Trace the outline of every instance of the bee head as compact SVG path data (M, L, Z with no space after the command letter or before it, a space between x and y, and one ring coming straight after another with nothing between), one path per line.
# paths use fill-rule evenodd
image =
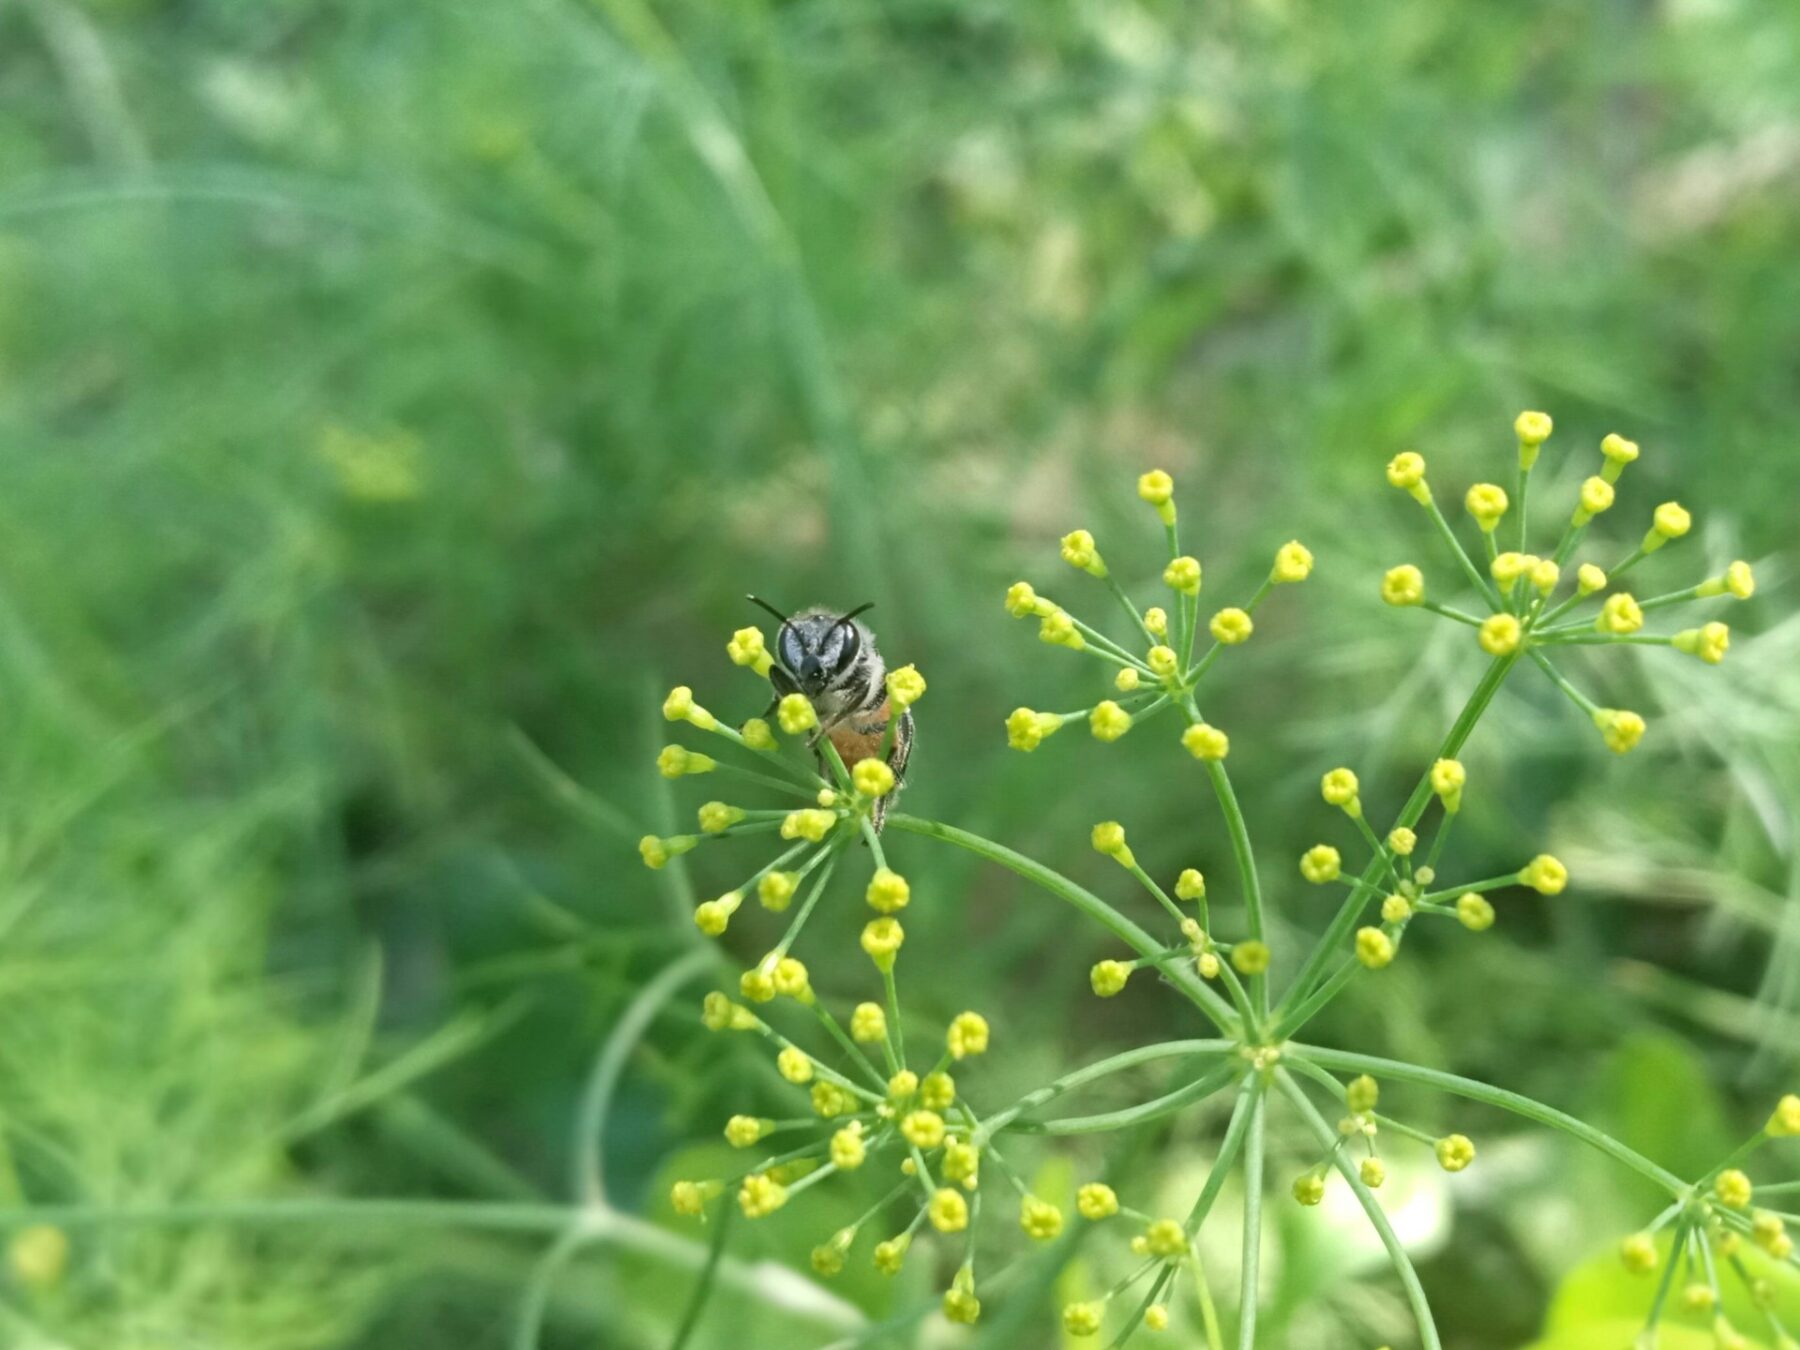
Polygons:
M854 618L873 606L871 601L841 615L829 610L813 609L788 618L766 602L752 595L751 600L782 620L775 645L777 659L801 692L812 698L826 691L855 664L863 645L863 631Z

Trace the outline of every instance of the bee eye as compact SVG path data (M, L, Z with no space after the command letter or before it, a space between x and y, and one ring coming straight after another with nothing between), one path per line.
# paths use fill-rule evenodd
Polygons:
M843 621L837 626L843 635L840 641L837 655L834 661L834 668L841 671L851 665L858 655L860 647L860 633L853 623Z
M784 626L780 634L779 645L783 663L791 672L798 673L805 659L805 649L798 634L792 628Z

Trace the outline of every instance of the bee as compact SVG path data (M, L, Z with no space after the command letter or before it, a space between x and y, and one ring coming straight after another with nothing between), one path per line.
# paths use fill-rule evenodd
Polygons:
M870 630L856 619L874 606L872 601L843 614L818 606L789 616L754 594L746 598L780 620L769 677L776 700L796 692L807 698L819 719L819 729L808 742L824 764L816 743L828 736L848 769L862 760L880 755L893 716L885 686L886 667ZM875 802L871 824L879 832L902 783L915 739L914 720L910 711L901 711L885 759L896 780L896 789Z

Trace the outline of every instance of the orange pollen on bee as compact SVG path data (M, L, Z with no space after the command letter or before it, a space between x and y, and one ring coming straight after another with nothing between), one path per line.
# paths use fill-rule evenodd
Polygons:
M833 728L829 733L829 737L847 768L852 770L859 761L879 755L890 717L890 704L885 699L880 706L865 716L853 717Z

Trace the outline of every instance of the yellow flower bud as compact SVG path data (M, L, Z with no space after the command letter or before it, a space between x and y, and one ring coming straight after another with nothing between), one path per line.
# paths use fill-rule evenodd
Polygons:
M668 861L685 853L697 846L700 838L691 835L660 838L653 835L646 835L639 840L639 853L645 865L653 870L658 870L667 865Z
M670 744L664 747L658 755L657 763L659 771L664 778L673 779L686 775L702 774L713 771L717 762L706 755L691 751L682 746Z
M1447 1172L1455 1173L1466 1169L1476 1158L1475 1144L1466 1136L1458 1133L1441 1138L1435 1143L1435 1152L1440 1166Z
M1553 559L1541 559L1532 566L1529 573L1531 584L1543 595L1548 596L1557 586L1561 577L1561 569Z
M1568 883L1568 872L1563 863L1552 855L1540 854L1535 857L1519 872L1518 879L1521 884L1546 896L1554 896L1562 893Z
M1624 438L1616 433L1610 433L1602 440L1601 447L1605 462L1602 468L1602 476L1609 484L1617 481L1626 465L1636 460L1639 455L1639 448L1637 444Z
M789 840L803 839L816 843L822 841L835 826L839 818L834 811L815 808L807 808L791 812L784 818L779 831L781 838Z
M818 723L816 711L805 695L797 692L784 696L777 705L777 719L783 731L790 735L798 735L816 727Z
M877 868L872 876L865 893L865 899L872 908L883 914L892 914L905 907L910 901L910 886L904 876L884 866Z
M1601 732L1606 745L1616 753L1623 754L1629 752L1641 741L1646 729L1646 721L1638 714L1629 710L1601 709L1594 713L1593 720Z
M897 953L904 941L904 932L899 922L891 917L884 917L869 922L862 931L860 944L880 971L888 971L892 969Z
M682 1180L673 1183L670 1194L671 1206L676 1214L687 1217L696 1217L703 1213L705 1204L723 1191L722 1183L716 1180L701 1182Z
M741 904L742 896L738 891L729 892L715 900L704 902L695 908L694 920L700 931L708 936L719 936L726 931L730 918Z
M1108 959L1096 963L1090 970L1090 983L1094 993L1100 997L1113 997L1124 990L1133 968L1129 963Z
M875 757L868 757L857 762L851 772L852 783L859 794L872 799L883 797L893 790L895 783L894 774L885 761Z
M772 1128L773 1122L742 1115L734 1115L728 1121L724 1130L725 1137L732 1147L741 1149L751 1147L761 1140Z
M1377 1189L1383 1184L1386 1178L1385 1166L1379 1158L1371 1156L1364 1159L1359 1166L1359 1174L1364 1184L1371 1189Z
M1696 629L1686 630L1673 636L1672 644L1676 650L1695 656L1709 664L1719 664L1724 658L1730 646L1730 629L1725 623L1715 621Z
M942 1174L948 1180L957 1182L967 1189L974 1189L978 1183L979 1173L979 1150L970 1142L952 1138L946 1141L942 1158Z
M1064 610L1056 609L1044 616L1040 626L1040 640L1051 645L1060 645L1076 651L1084 650L1087 645L1085 637L1076 626L1071 616Z
M1135 691L1140 686L1140 678L1139 671L1133 667L1122 667L1116 674L1114 682L1117 690L1124 693Z
M1596 632L1623 636L1642 629L1644 621L1643 611L1634 597L1627 593L1617 593L1607 598L1595 623Z
M1766 1126L1766 1133L1772 1137L1800 1137L1800 1094L1789 1093L1780 1099Z
M1146 1330L1153 1332L1160 1332L1167 1329L1170 1319L1170 1315L1166 1306L1159 1303L1153 1303L1146 1308L1143 1317L1143 1324Z
M686 686L678 686L672 690L665 700L662 710L666 720L673 721L684 720L701 730L713 730L717 724L716 718L708 711L694 702L691 689Z
M939 1071L935 1071L926 1075L920 1086L920 1102L927 1109L942 1112L954 1104L956 1097L955 1083L949 1074Z
M1466 770L1460 761L1453 759L1440 759L1435 762L1430 772L1430 781L1433 792L1440 797L1447 812L1454 813L1460 809L1462 792L1466 783Z
M1654 1238L1648 1233L1638 1233L1625 1238L1620 1245L1620 1258L1627 1270L1637 1274L1644 1274L1653 1270L1657 1264L1658 1254Z
M1471 892L1463 895L1456 901L1456 911L1459 921L1470 931L1479 932L1491 928L1495 920L1495 912L1490 902L1480 894Z
M1585 479L1578 493L1578 505L1572 516L1572 523L1577 526L1585 525L1595 516L1608 510L1614 502L1614 490L1611 484L1603 478L1596 476Z
M778 749L779 743L766 721L760 718L747 719L739 731L747 747L755 750L770 751Z
M1750 1179L1743 1171L1734 1168L1722 1171L1714 1181L1713 1190L1719 1202L1729 1208L1741 1210L1748 1207L1752 1198L1752 1185Z
M766 678L773 663L773 656L766 650L764 634L757 627L746 627L736 631L727 646L728 655L734 664L753 669L757 675Z
M1294 1199L1301 1205L1307 1207L1315 1207L1322 1202L1326 1189L1325 1177L1321 1172L1314 1170L1303 1174L1294 1181L1291 1190Z
M959 1061L969 1056L985 1053L989 1044L989 1026L984 1017L972 1011L965 1011L954 1018L947 1032L947 1048L954 1059Z
M790 1045L780 1051L777 1058L777 1066L783 1078L792 1084L801 1085L810 1082L815 1074L812 1059L802 1050L795 1046Z
M1514 551L1508 551L1498 554L1490 563L1490 575L1504 588L1510 587L1522 576L1526 575L1538 560L1534 556Z
M937 1112L929 1110L914 1110L903 1117L899 1127L901 1134L908 1142L922 1150L928 1151L939 1146L945 1137L945 1123Z
M1384 968L1392 962L1395 952L1393 941L1381 928L1366 926L1358 930L1355 942L1356 958L1367 968L1373 970Z
M1057 1237L1062 1231L1064 1218L1060 1207L1034 1196L1028 1195L1021 1199L1020 1218L1020 1227L1034 1241L1049 1241Z
M777 962L772 972L772 977L778 993L804 1001L809 999L811 993L808 973L803 963L796 958L784 957Z
M1728 567L1724 580L1726 589L1737 599L1744 600L1751 598L1755 590L1755 581L1752 566L1745 561L1735 561Z
M1042 740L1061 728L1064 719L1055 714L1041 713L1025 707L1015 708L1006 721L1009 744L1012 748L1027 752L1035 750Z
M1235 645L1243 643L1252 635L1254 628L1252 618L1245 610L1235 607L1228 607L1217 612L1210 621L1209 630L1216 641L1224 645Z
M1347 1085L1346 1100L1349 1110L1358 1114L1366 1114L1374 1110L1379 1100L1379 1084L1371 1076L1364 1074L1353 1080Z
M904 1102L916 1094L919 1086L919 1077L914 1071L903 1069L892 1074L887 1084L887 1095L890 1101L896 1104Z
M1671 540L1683 537L1690 531L1692 522L1690 513L1678 503L1671 501L1659 505L1653 513L1653 523L1642 544L1643 551L1647 553L1655 551Z
M1179 874L1175 887L1175 893L1178 899L1191 902L1204 898L1206 894L1206 886L1204 876L1197 869L1187 868Z
M1182 556L1171 561L1164 570L1163 579L1168 587L1182 595L1198 596L1202 585L1202 569L1199 561L1190 556Z
M1237 943L1230 954L1232 963L1239 973L1249 976L1260 975L1268 970L1271 960L1271 953L1267 944L1259 940L1249 939Z
M1143 1234L1149 1254L1164 1259L1185 1255L1189 1249L1189 1242L1185 1231L1179 1223L1173 1219L1163 1218L1154 1221L1147 1226Z
M945 1187L937 1190L928 1206L928 1218L934 1228L943 1233L960 1232L968 1226L968 1205L961 1191Z
M1325 884L1337 880L1341 874L1341 855L1335 847L1321 843L1306 851L1300 861L1300 870L1303 877L1312 884Z
M1554 423L1548 414L1528 410L1520 413L1515 420L1514 429L1519 441L1521 466L1528 470L1533 466L1543 443L1550 437Z
M1150 607L1145 610L1143 615L1145 627L1154 635L1158 637L1167 637L1167 613L1161 607Z
M909 664L887 673L885 685L890 701L896 710L905 710L917 702L927 690L926 681L914 665Z
M1125 829L1119 822L1109 821L1095 825L1091 832L1091 844L1096 851L1113 858L1127 868L1134 866L1135 858L1127 843Z
M1608 578L1604 570L1593 564L1587 563L1581 565L1577 570L1578 593L1584 597L1605 589L1608 584Z
M1223 760L1229 752L1229 738L1224 731L1205 723L1197 723L1186 728L1181 738L1183 746L1197 759L1213 761Z
M741 808L716 801L710 801L698 808L697 817L700 829L706 834L720 834L746 818L746 812Z
M1270 575L1271 582L1278 584L1293 584L1305 581L1309 577L1314 565L1314 558L1311 552L1296 539L1283 545L1278 551Z
M904 1259L910 1244L910 1235L902 1234L894 1238L878 1243L873 1252L873 1260L877 1270L886 1275L896 1275L903 1267Z
M1465 498L1465 507L1484 533L1493 533L1509 508L1509 500L1505 491L1496 484L1482 483L1469 488Z
M1415 832L1408 827L1400 826L1392 830L1387 837L1387 847L1394 855L1403 857L1410 856L1416 847L1417 839Z
M886 1021L884 1009L878 1004L871 1002L861 1002L853 1010L850 1025L850 1029L853 1040L860 1044L871 1044L881 1042L886 1037Z
M1153 673L1165 682L1178 673L1179 659L1174 651L1166 645L1158 645L1151 648L1147 654L1146 661Z
M1494 656L1503 656L1518 650L1522 637L1522 628L1520 622L1515 616L1505 613L1497 613L1488 617L1480 626L1478 640L1483 650Z
M1093 1336L1101 1329L1106 1305L1101 1301L1072 1302L1064 1306L1061 1315L1064 1328L1069 1335L1079 1337Z
M972 1268L965 1264L955 1276L952 1287L943 1295L942 1306L947 1319L958 1324L971 1325L979 1319L981 1304L974 1291Z
M1116 1214L1119 1209L1119 1203L1114 1189L1105 1183L1093 1182L1080 1186L1077 1193L1077 1209L1083 1218L1093 1221L1098 1221Z
M1098 578L1106 578L1107 568L1096 547L1092 534L1084 529L1078 529L1061 538L1061 556L1065 562Z
M791 872L774 871L764 875L758 885L758 898L763 907L773 912L781 912L788 907L799 883L799 874Z
M1357 775L1347 767L1339 767L1328 772L1321 778L1321 790L1324 801L1328 804L1342 808L1354 817L1360 812L1359 789L1360 785Z
M1161 470L1153 470L1140 476L1137 487L1140 498L1157 509L1160 519L1166 524L1173 524L1176 519L1176 511L1172 498L1174 484L1169 474Z
M1385 923L1397 925L1404 923L1412 917L1413 907L1404 895L1390 894L1384 900L1381 909L1381 917Z
M1425 481L1426 464L1424 458L1415 452L1398 453L1389 463L1386 472L1390 485L1409 492L1422 503L1430 501L1429 487Z
M787 1192L783 1185L766 1174L753 1174L743 1179L738 1196L740 1207L746 1218L753 1219L764 1217L786 1204Z
M1024 581L1019 581L1010 586L1006 594L1005 605L1007 612L1015 618L1042 617L1056 608L1052 602L1038 595L1030 584Z
M1413 564L1403 564L1390 569L1384 575L1381 587L1381 597L1389 606L1402 607L1421 605L1425 597L1424 580L1421 570Z

